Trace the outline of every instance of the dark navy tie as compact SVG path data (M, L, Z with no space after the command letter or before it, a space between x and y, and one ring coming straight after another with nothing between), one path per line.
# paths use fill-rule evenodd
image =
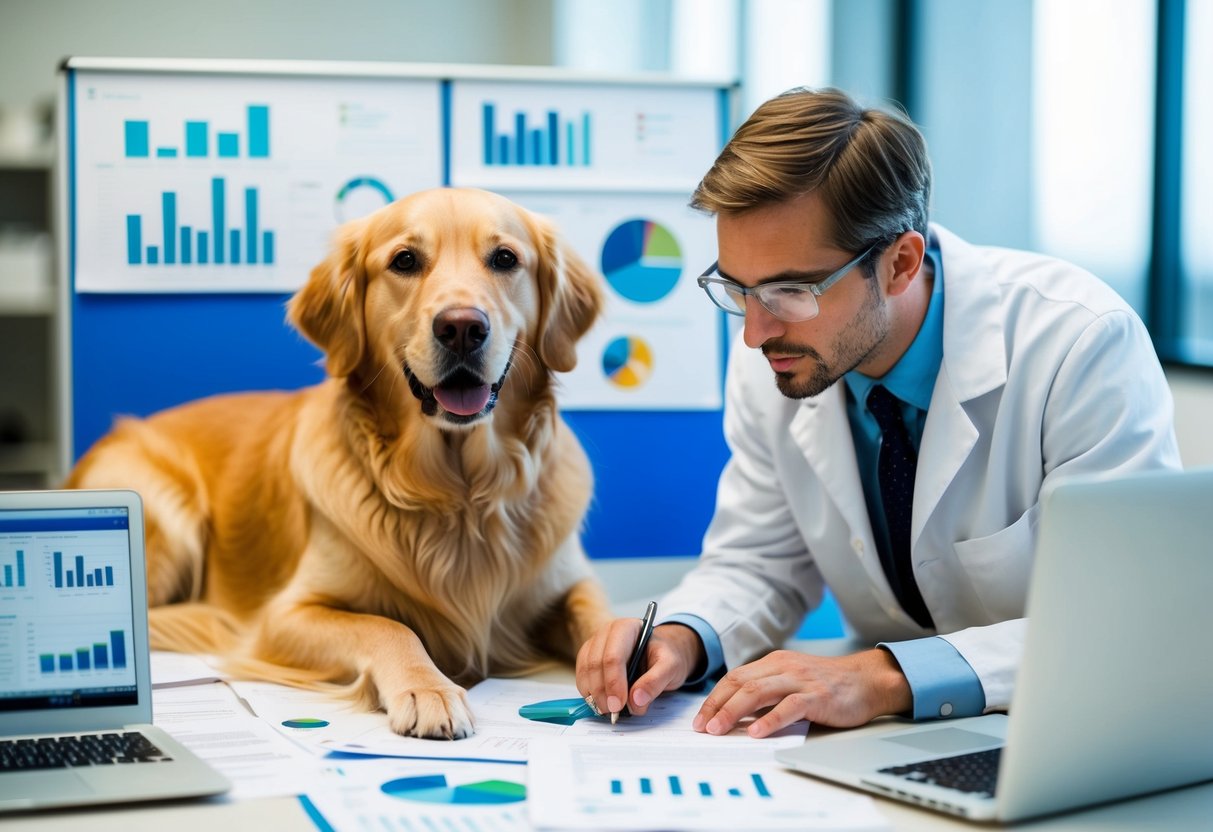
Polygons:
M903 419L900 401L881 385L875 385L867 397L867 406L880 427L881 435L878 469L878 482L890 540L889 551L881 551L882 566L895 595L903 608L919 625L927 629L934 629L933 621L920 593L913 572L910 550L911 520L917 456Z

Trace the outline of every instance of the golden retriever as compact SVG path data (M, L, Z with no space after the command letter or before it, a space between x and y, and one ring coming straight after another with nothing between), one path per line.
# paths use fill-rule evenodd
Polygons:
M340 683L386 711L395 732L421 737L461 738L474 730L463 687L488 675L525 673L555 656L569 659L610 614L577 537L593 486L586 455L556 410L553 372L573 369L576 342L593 324L604 302L599 277L558 238L552 224L496 194L466 188L419 192L339 229L333 251L288 304L288 320L325 353L326 380L302 391L222 395L190 403L138 420L122 420L85 455L67 479L67 488L128 487L139 491L145 503L153 647L226 654L239 673L296 684Z

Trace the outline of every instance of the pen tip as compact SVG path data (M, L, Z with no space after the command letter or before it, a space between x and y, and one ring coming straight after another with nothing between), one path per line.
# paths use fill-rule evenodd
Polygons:
M619 712L612 712L610 716L612 726L616 724L619 716Z

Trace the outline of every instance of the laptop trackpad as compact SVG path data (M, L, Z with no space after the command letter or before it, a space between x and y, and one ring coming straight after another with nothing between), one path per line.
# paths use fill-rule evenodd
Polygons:
M67 794L78 796L93 794L95 790L81 777L74 772L60 770L53 772L42 771L32 772L8 772L3 777L4 791L21 797L28 804L35 804L50 798L59 798Z
M942 728L937 730L919 731L881 739L884 741L904 745L935 754L957 754L1002 745L1005 741L1000 738L956 728Z

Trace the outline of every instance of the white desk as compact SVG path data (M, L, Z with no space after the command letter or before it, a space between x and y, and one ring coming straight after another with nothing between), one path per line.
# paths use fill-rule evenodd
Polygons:
M104 809L70 810L6 817L0 823L5 832L103 832L107 830L126 832L238 832L242 830L316 830L295 798L277 798L224 803L214 799L202 802L186 801ZM1055 830L1144 830L1172 832L1208 832L1213 829L1213 782L1018 825L1013 828L1045 832ZM970 823L876 796L877 807L899 832L922 832L926 830L977 830L992 827ZM854 645L840 640L792 643L792 648L828 655L845 652ZM536 673L535 680L568 683L572 678L571 667ZM898 720L883 720L855 731L878 733L895 730L906 724ZM829 729L811 729L807 742L839 733ZM620 604L621 614L633 614L632 604Z

